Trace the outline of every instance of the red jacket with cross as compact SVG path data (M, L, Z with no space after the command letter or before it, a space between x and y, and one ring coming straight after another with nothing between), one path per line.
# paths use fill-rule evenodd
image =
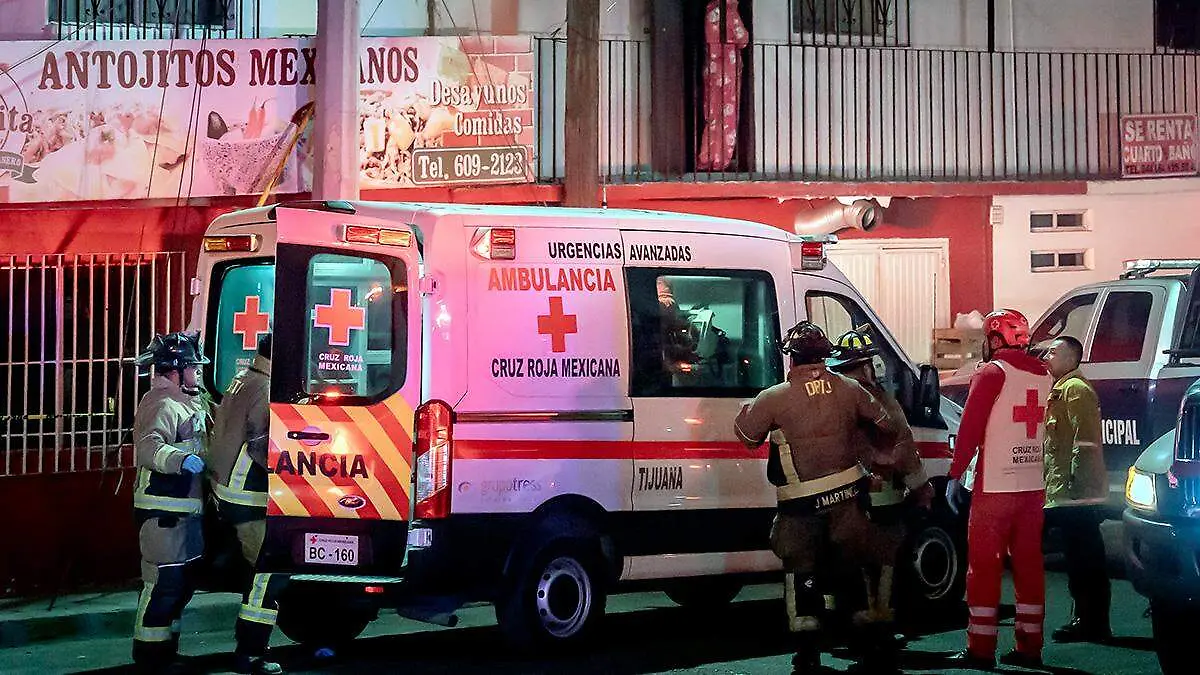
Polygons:
M1003 369L993 362L999 360L1010 366L1035 375L1048 376L1048 370L1043 362L1023 351L1014 349L1003 349L994 353L992 362L988 362L977 371L972 378L959 429L952 463L948 476L953 479L960 480L977 451L983 446L986 427L993 408L1003 388L1006 377ZM1025 407L1014 410L1014 421L1032 425L1042 425L1046 403L1036 399L1028 402ZM982 484L983 461L976 462L976 485Z

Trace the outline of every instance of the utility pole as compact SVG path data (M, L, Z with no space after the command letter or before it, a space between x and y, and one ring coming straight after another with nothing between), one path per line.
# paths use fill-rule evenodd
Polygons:
M314 168L312 197L319 200L354 199L359 198L358 135L359 45L360 41L359 0L318 0L316 47L316 107L314 117Z
M567 56L565 86L565 130L564 145L565 161L564 206L599 207L599 34L600 0L571 0L567 5Z

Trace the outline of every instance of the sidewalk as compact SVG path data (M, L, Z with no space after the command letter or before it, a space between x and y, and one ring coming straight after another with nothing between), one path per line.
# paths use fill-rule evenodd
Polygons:
M132 588L66 595L56 598L22 598L0 599L0 649L24 646L29 644L70 639L109 638L131 636L138 600L138 590ZM233 628L241 598L237 594L198 592L183 613L183 629L187 632L203 632Z

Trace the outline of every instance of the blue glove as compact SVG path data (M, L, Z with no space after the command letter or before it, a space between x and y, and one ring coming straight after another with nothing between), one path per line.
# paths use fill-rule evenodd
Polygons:
M959 515L959 510L964 500L964 494L965 489L959 479L948 479L945 490L945 497L948 505L951 511L955 516Z
M181 467L183 471L192 474L199 474L204 470L205 464L202 458L193 454L189 454L184 459Z

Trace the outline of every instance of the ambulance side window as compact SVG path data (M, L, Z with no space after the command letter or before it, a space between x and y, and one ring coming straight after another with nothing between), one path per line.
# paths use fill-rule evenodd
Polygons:
M875 344L879 347L883 368L881 373L877 365L876 378L887 392L897 395L902 381L901 370L909 368L908 363L895 352L866 313L856 302L849 298L832 293L810 292L805 295L808 318L824 330L830 341L836 343L839 337L845 332L866 326Z
M776 295L772 278L765 272L628 268L626 272L631 316L632 365L630 379L632 396L747 396L782 380L782 360L775 346L779 338Z

